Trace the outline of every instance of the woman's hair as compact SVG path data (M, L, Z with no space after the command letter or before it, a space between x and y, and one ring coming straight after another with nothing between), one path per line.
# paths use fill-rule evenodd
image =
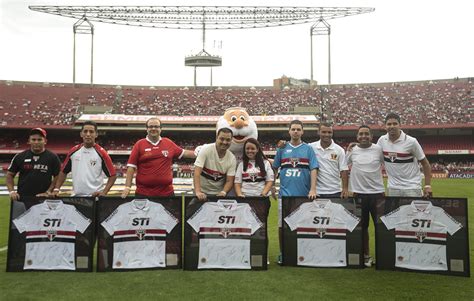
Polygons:
M248 143L252 143L252 144L256 145L257 149L256 157L255 160L256 164L260 169L260 171L264 177L266 175L265 166L265 162L263 161L267 160L267 158L264 154L261 147L260 143L254 138L248 138L244 144L243 147L243 171L246 171L248 166L249 160L248 156L246 154L245 148Z

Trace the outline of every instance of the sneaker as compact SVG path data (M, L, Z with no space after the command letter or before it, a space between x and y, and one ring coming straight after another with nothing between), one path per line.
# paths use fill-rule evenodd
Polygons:
M281 266L282 264L282 254L279 254L277 258L277 264Z
M371 267L374 263L375 265L375 262L372 257L368 256L364 256L364 265L367 267Z

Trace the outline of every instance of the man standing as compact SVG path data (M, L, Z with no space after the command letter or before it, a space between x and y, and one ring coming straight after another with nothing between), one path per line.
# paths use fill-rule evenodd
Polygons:
M125 198L130 192L131 187L134 174L137 173L136 180L137 189L135 193L137 197L149 197L174 196L172 163L174 159L189 158L195 158L194 152L180 148L171 140L160 136L162 131L160 118L152 117L146 121L147 137L140 140L135 143L128 161L125 186L121 196Z
M28 142L31 148L15 155L8 169L6 177L6 184L11 200L17 201L22 197L30 196L45 197L50 195L56 182L60 167L60 162L58 156L45 148L47 141L47 132L41 128L35 128L30 131ZM14 178L19 172L18 187L18 191L14 190Z
M292 120L289 127L290 142L286 143L284 147L278 149L272 166L276 169L280 168L280 188L278 202L278 220L280 244L280 251L281 249L282 223L282 197L307 197L311 199L317 198L316 185L318 174L318 162L315 154L311 147L305 143L303 143L301 139L304 133L302 121L296 120ZM282 259L280 254L278 261L280 264Z
M63 165L53 192L54 195L58 195L68 173L72 171L73 192L73 196L90 196L95 197L108 195L107 194L116 180L116 175L114 166L110 157L105 149L94 142L98 136L97 125L94 121L86 121L82 126L80 135L84 142L75 146L69 151ZM104 188L103 181L105 176L109 178Z
M229 191L233 188L236 168L236 160L234 155L228 150L231 144L233 136L232 130L228 128L222 128L217 131L216 142L205 146L201 149L194 164L195 165L194 176L194 186L195 194L200 201L204 201L207 199L207 195L213 195L225 197Z
M432 197L431 180L431 167L417 139L406 134L401 129L400 115L394 113L389 113L385 119L385 126L387 134L380 137L377 143L382 149L385 163L385 167L388 177L388 196L394 196L417 197L423 196L428 197ZM420 162L422 167L425 178L425 184L423 190L421 188L421 181L422 179L418 162Z
M385 191L382 174L382 166L384 162L382 151L380 146L372 143L373 136L369 127L365 125L361 125L358 130L357 137L358 144L354 147L349 146L346 158L347 163L351 168L349 183L350 191L354 192L354 198L361 200L363 239L364 253L364 263L369 268L373 263L369 250L369 235L368 231L369 221L369 212L375 225L377 218L377 203L381 203L384 198L384 191Z
M317 185L318 197L323 198L348 198L348 168L345 159L345 153L344 149L335 143L332 138L333 136L333 129L331 124L327 123L321 123L319 130L320 140L309 144L315 152L319 166L319 171L317 181ZM342 179L342 188L341 185L341 177Z

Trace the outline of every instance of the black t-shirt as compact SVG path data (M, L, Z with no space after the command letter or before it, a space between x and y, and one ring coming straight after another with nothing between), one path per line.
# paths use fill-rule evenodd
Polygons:
M19 173L18 188L18 193L22 196L35 196L36 194L45 192L49 187L51 185L52 177L58 175L60 168L60 162L58 156L50 151L46 150L40 154L35 154L29 149L17 154L13 159L8 169L11 173Z

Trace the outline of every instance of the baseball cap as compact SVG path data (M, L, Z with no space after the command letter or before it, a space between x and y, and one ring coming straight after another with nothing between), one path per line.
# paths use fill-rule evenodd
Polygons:
M47 137L47 133L46 130L45 130L41 128L35 128L30 131L30 136L34 134L38 134L44 137L45 138Z

